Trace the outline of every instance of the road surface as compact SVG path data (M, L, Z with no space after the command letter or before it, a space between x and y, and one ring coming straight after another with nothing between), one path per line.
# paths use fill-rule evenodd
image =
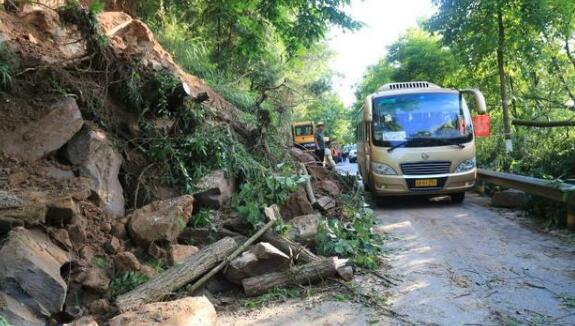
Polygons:
M372 324L387 325L418 324L457 325L575 325L575 245L561 242L549 235L528 229L509 218L516 212L490 208L488 198L468 194L466 201L459 205L444 201L433 202L408 199L399 200L376 209L377 230L387 235L385 246L387 266L380 271L396 279L396 286L386 287L369 275L357 276L354 282L360 287L385 296L391 309L404 316L402 321L381 316L376 309L349 302L337 302L330 296L303 300L293 300L259 310L221 317L220 325L365 325ZM354 173L355 165L343 163L337 170Z

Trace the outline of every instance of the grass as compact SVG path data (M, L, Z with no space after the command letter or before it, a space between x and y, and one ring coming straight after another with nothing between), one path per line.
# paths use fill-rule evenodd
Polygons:
M93 265L99 268L106 269L110 268L111 266L111 262L105 258L103 257L94 257L92 260L92 265Z
M269 304L269 303L278 301L282 301L299 297L303 291L301 289L291 288L275 288L264 295L248 300L244 305L244 307L251 309L259 308Z
M132 290L141 284L145 283L150 279L145 275L138 272L125 272L115 277L111 280L109 288L111 299L114 300L119 296Z

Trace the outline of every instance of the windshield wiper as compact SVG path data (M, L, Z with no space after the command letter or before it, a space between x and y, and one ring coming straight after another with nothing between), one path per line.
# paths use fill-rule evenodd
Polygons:
M405 141L399 143L389 148L387 151L390 152L400 147L403 147L409 144L414 141L425 141L433 143L437 141L441 143L441 144L458 146L461 149L465 148L466 146L460 143L455 142L447 139L435 138L410 138Z
M386 151L391 152L397 148L402 147L408 144L409 142L409 140L405 141L404 141L395 145L391 147Z
M405 141L399 143L391 147L386 151L391 152L396 149L400 147L402 147L414 141L415 140L426 140L426 138L410 138Z
M466 145L459 143L453 140L438 138L437 140L443 143L443 144L450 145L458 146L461 150L462 149L466 147Z

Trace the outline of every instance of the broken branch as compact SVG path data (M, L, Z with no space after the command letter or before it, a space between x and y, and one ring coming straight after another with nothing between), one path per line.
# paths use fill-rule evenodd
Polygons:
M190 293L193 293L206 283L213 276L220 271L233 259L246 250L246 248L256 241L258 239L275 224L279 216L279 209L276 204L272 206L265 209L266 216L271 220L252 236L218 265L193 284L190 289Z
M203 274L219 262L223 260L239 246L234 239L227 237L219 241L204 248L194 255L190 256L180 264L173 267L163 272L156 277L129 292L118 297L116 303L121 312L124 312L137 307L143 304L158 301Z

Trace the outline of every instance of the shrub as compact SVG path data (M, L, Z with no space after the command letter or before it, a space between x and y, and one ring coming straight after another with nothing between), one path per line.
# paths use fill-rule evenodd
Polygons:
M114 300L119 296L130 291L149 280L147 276L139 272L125 272L113 278L109 285L111 299Z

